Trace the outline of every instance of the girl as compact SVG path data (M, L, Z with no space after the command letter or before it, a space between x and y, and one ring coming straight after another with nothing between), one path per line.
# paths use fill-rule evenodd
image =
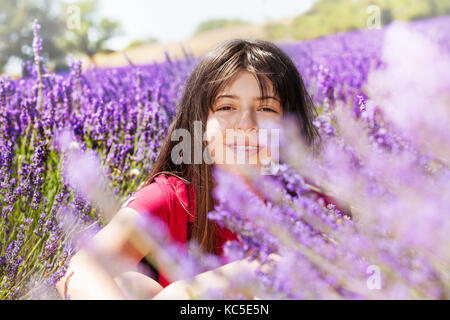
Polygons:
M166 223L174 240L182 244L191 238L197 240L204 252L221 255L223 242L237 237L227 229L218 227L213 221L207 219L207 213L214 209L212 166L219 166L239 174L246 167L234 160L240 152L246 155L246 161L258 167L262 165L262 154L272 157L268 146L258 142L258 132L265 123L278 123L288 114L296 116L304 139L311 147L318 133L312 123L315 113L315 108L298 71L289 57L274 44L267 41L234 39L223 43L205 55L194 69L188 80L175 118L155 164L144 187L137 191L123 206L107 226L95 235L96 251L102 254L126 258L136 265L145 256L151 253L149 248L135 248L130 241L132 235L121 227L123 221L136 218L140 215L152 214ZM89 299L120 299L127 298L121 289L126 281L136 282L144 289L148 298L186 298L186 283L178 281L170 285L164 275L164 270L159 270L156 280L137 272L124 272L113 278L96 263L94 255L82 249L71 260L66 274L57 284L57 288L62 297ZM174 152L180 142L173 137L182 132L195 133L198 124L205 128L205 139L200 138L203 152L199 162L198 150L194 150L194 143L180 152ZM256 263L242 260L221 267L222 271L231 274L243 268L256 268ZM196 276L205 286L216 284L212 271ZM198 143L198 134L194 138Z

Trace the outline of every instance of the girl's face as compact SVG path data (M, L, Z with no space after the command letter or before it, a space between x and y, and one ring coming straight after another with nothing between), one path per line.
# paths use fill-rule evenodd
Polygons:
M266 97L261 97L257 80L253 74L247 71L241 71L236 75L234 80L218 94L212 108L209 112L206 127L206 136L209 152L215 165L219 165L237 173L241 170L243 164L260 166L266 163L271 157L271 150L270 143L273 131L281 122L283 111L279 97L273 94L273 89L271 85Z

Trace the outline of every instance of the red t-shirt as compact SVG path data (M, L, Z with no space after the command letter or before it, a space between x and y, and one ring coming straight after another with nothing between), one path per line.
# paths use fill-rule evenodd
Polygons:
M170 175L161 174L155 177L154 182L146 186L135 193L124 203L123 207L129 207L144 215L152 214L162 220L168 227L172 239L184 248L188 238L188 223L194 223L195 205L195 197L194 188L185 184L181 179ZM226 228L219 228L217 234L217 248L219 255L223 255L223 245L226 241L237 239L237 235ZM164 272L158 269L158 281L164 288L171 283L164 277ZM337 204L336 199L314 191L319 197L323 199L326 205L330 203Z
M157 217L167 224L172 239L178 244L182 246L186 244L188 237L188 223L194 223L195 205L195 193L193 187L187 185L180 179L170 175L160 174L154 178L153 182L136 192L124 203L123 207L129 207L144 215L152 214L153 217ZM234 240L238 237L228 229L219 227L217 234L217 247L219 255L223 255L223 244L228 240ZM158 282L164 287L171 283L164 277L164 272L158 269Z

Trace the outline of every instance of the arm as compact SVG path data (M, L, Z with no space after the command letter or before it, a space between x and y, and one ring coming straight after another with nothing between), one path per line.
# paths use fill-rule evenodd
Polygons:
M65 276L56 283L56 287L61 297L64 299L70 298L71 299L126 299L124 295L116 284L111 276L96 260L89 252L84 249L82 249L71 259L70 264Z
M131 226L134 220L139 217L139 213L130 208L122 208L111 221L90 240L90 248L82 248L71 258L66 274L56 283L56 287L62 298L81 299L126 299L113 278L118 273L128 270L137 265L140 260L151 250L143 244L138 248L130 240L133 229L126 226ZM115 257L114 264L115 270L108 270L104 268L103 263L98 262ZM117 264L117 261L126 261L126 264Z
M237 277L237 275L245 273L255 278L252 284L259 285L255 272L261 264L257 260L251 261L248 259L242 259L227 264L214 270L208 271L200 274L194 277L194 281L190 282L185 280L176 281L165 288L153 298L157 300L174 299L189 299L198 298L202 299L209 289L217 290L225 292L229 284L228 279L232 279ZM253 299L255 293L251 289L240 292L249 299ZM276 254L271 254L270 257L277 263L281 258ZM264 272L269 270L263 268Z

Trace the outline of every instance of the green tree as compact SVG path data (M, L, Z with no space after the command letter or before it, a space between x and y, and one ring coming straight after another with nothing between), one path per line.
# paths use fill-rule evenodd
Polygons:
M289 34L289 29L287 25L282 23L275 23L271 22L264 25L264 30L269 40L277 40L281 39L285 37Z
M1 0L0 5L0 72L3 72L6 65L13 59L20 61L30 60L33 58L32 41L33 37L32 26L32 22L36 18L41 26L41 35L43 42L43 56L51 68L65 57L65 53L58 45L56 39L62 35L64 27L64 22L61 15L61 8L58 2L51 0L36 0L32 1L22 0Z
M375 5L379 7L381 24L383 26L388 24L394 20L403 20L405 21L423 19L450 14L450 0L318 0L311 9L295 18L291 26L291 33L295 39L301 40L306 39L311 39L330 34L352 30L363 29L367 27L366 23L368 18L367 9L370 5Z
M80 53L86 55L95 64L94 55L99 52L110 52L106 45L107 41L121 32L119 23L106 18L100 18L98 15L98 5L97 1L82 1L80 2L71 3L66 5L66 12L70 12L70 8L78 8L78 10L71 13L73 15L80 14L78 21L67 28L63 38L61 40L61 45L67 52ZM70 17L76 21L78 17Z
M216 29L220 29L226 27L236 25L245 24L246 22L242 20L238 19L212 19L203 22L199 25L194 33L195 35L203 32Z
M131 41L126 47L125 50L128 50L132 48L144 45L149 44L157 43L158 41L156 38L150 37L146 39L139 39Z

